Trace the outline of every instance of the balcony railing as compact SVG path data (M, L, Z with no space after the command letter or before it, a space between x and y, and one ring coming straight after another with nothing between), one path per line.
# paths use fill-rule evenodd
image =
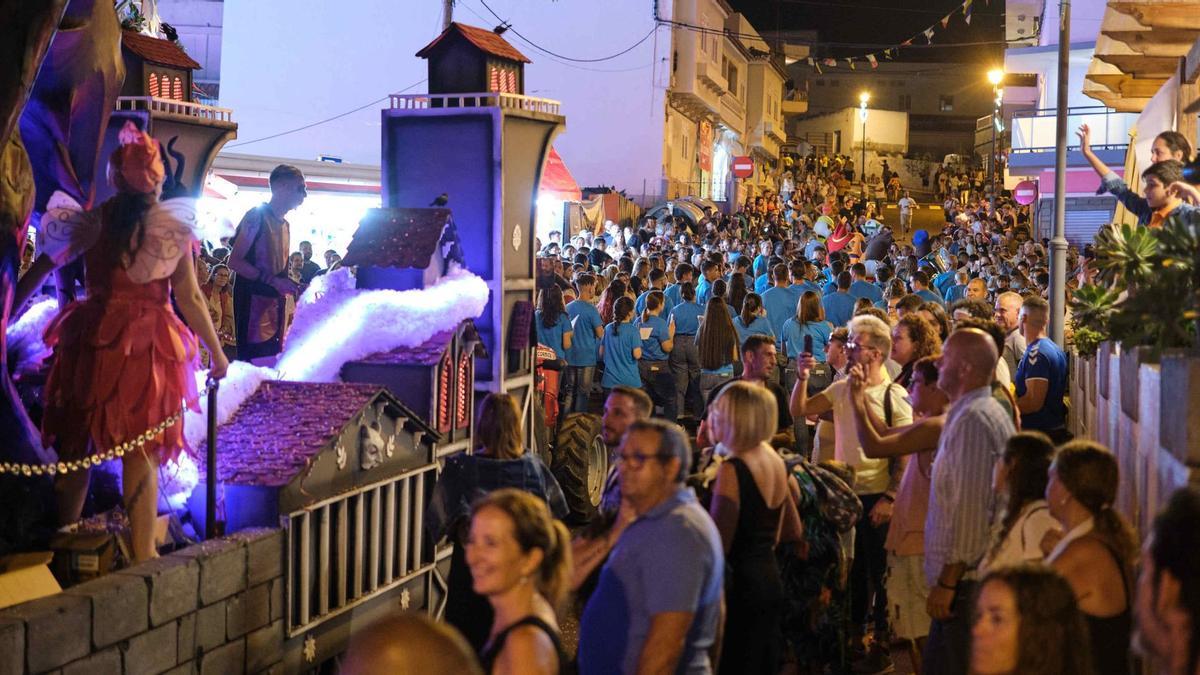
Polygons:
M172 99L144 96L146 97L118 97L116 101L116 111L123 111L143 110L153 112L180 115L199 119L232 123L232 109L217 107L200 103L185 102Z
M1129 133L1136 121L1137 115L1133 113L1122 113L1103 106L1069 108L1067 123L1068 130L1067 149L1079 149L1075 130L1085 123L1089 126L1091 133L1091 146L1097 149L1119 149L1127 146L1129 142ZM1056 143L1056 111L1051 109L1015 113L1011 122L1012 142L1012 153L1054 151Z
M394 94L390 96L390 109L418 110L434 108L477 107L496 107L548 114L559 115L561 105L559 101L508 93L483 92L479 93L433 94Z

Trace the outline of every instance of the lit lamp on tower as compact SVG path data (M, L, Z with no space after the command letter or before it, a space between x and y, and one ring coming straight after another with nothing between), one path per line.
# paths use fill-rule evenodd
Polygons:
M860 182L863 187L863 195L866 196L866 189L867 169L865 160L866 140L866 126L868 115L868 110L867 105L871 95L865 91L859 94L859 115L862 125L861 151L860 160Z
M1003 91L1001 87L1004 77L1004 71L1000 69L992 69L987 73L988 81L993 85L994 103L994 109L992 121L992 131L991 158L989 164L991 191L989 201L991 209L994 213L997 188L996 181L997 173L996 169L997 161L997 133L1003 131L1002 111Z

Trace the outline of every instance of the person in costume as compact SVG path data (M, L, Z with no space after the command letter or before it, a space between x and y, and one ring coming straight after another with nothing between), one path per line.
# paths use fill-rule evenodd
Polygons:
M155 557L154 530L158 499L158 466L186 450L180 408L197 404L194 369L198 351L196 334L213 355L209 378L221 379L229 367L195 276L192 253L196 240L195 203L187 198L158 202L165 174L157 142L128 122L120 134L121 145L109 159L109 178L118 193L93 211L81 212L52 200L44 222L43 249L60 265L83 254L86 268L86 299L68 304L46 329L45 341L55 352L46 387L42 429L44 441L57 447L60 463L72 464L146 436L147 441L122 455L124 503L131 522L132 552L136 562ZM88 487L88 472L86 468L56 475L59 523L68 524L79 519ZM179 311L188 325L181 322L171 305L172 291Z

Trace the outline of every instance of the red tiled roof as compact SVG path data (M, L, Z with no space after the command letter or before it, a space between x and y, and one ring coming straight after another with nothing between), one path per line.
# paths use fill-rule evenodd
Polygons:
M381 208L368 210L348 246L343 261L343 266L367 266L423 269L429 266L451 216L450 210L445 208Z
M497 57L527 63L532 63L530 59L525 56L502 37L491 30L453 22L442 34L416 54L417 57L427 58L432 49L442 41L452 30L457 32L482 51Z
M201 65L185 53L179 46L168 40L146 36L132 31L122 31L122 45L145 60L157 64L193 70L202 69Z

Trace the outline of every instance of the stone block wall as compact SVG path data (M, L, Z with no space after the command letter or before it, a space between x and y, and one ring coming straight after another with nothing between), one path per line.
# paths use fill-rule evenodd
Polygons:
M281 529L244 530L230 537L200 544L152 561L67 589L59 594L0 610L0 675L20 675L38 673L103 675L108 674L152 675L158 673L236 675L242 673L282 672L284 649L284 538Z

